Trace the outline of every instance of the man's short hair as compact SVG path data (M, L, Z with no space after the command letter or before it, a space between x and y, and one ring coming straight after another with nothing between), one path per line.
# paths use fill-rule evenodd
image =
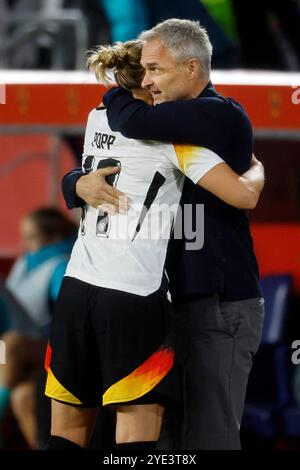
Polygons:
M202 27L198 21L194 21L182 19L169 19L158 24L150 30L145 31L140 34L139 39L145 42L155 39L160 39L166 48L167 47L174 59L180 63L183 63L192 58L198 59L201 65L203 72L208 78L210 74L211 66L212 46L205 28Z

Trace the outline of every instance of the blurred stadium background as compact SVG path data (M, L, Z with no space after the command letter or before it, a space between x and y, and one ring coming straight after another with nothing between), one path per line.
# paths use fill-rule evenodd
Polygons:
M256 156L264 163L266 174L266 185L258 207L250 214L256 253L259 261L266 304L266 319L262 342L250 379L243 422L242 435L244 448L300 448L300 366L292 363L292 343L300 338L300 27L300 2L296 0L254 0L247 2L227 0L0 0L0 204L1 210L0 253L0 274L5 277L20 251L19 224L22 217L35 208L46 205L58 206L67 213L60 191L61 176L79 163L86 118L90 109L100 103L104 89L85 69L85 51L98 44L134 38L139 32L166 18L175 17L198 19L207 29L214 47L212 82L223 95L233 97L243 104L251 119L255 137L254 148ZM6 448L27 448L13 419L10 415L6 428Z

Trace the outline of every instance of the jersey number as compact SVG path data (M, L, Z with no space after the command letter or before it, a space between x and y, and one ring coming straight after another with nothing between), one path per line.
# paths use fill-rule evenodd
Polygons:
M108 238L109 234L111 218L108 213L100 210L99 209L98 213L96 225L96 236L99 238ZM111 158L107 158L109 159L102 160L97 164L97 169L118 166L121 170L121 161ZM106 180L111 186L116 187L118 180L120 172L106 176Z

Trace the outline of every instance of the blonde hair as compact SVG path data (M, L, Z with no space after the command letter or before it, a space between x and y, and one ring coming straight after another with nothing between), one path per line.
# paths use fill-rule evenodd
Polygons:
M90 70L95 73L97 80L108 86L111 82L109 75L109 70L114 73L115 80L118 85L128 90L141 87L140 86L144 71L140 63L142 46L142 42L138 40L133 40L122 43L123 42L118 42L113 45L108 45L100 46L95 50L91 52L87 60L87 64Z

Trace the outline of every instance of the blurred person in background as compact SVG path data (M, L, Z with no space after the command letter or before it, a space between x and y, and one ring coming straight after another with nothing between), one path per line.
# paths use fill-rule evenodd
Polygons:
M6 363L0 366L0 420L4 418L5 411L11 399L12 408L27 442L31 448L37 448L37 429L35 411L35 384L32 380L34 372L42 371L50 321L52 317L52 312L75 238L75 225L62 212L55 208L47 207L37 209L25 216L21 222L20 229L24 253L16 260L6 281L6 287L12 298L2 299L5 303L7 328L2 334L1 338L6 344Z
M144 0L98 0L110 24L111 30L111 38L112 42L120 41L124 41L136 38L139 33L144 29L150 27L150 16L148 7Z

